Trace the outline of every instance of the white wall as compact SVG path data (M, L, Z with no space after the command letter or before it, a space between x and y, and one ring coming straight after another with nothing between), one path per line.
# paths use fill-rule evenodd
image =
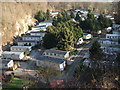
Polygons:
M51 68L62 71L63 69L64 71L64 62L63 64L59 64L47 61L39 60L37 60L36 63L37 66L47 67ZM60 68L60 66L61 66L61 67Z
M22 37L22 40L33 40L38 41L42 40L41 37Z
M13 67L14 63L13 60L10 60L10 61L7 65L8 68Z
M44 52L43 54L44 56L48 56L58 58L69 58L69 53L68 51L65 55L54 53L48 53Z
M45 33L30 33L31 35L44 37L45 35Z
M83 35L83 39L91 39L92 35L91 37L91 34L87 34L89 35Z
M18 46L25 46L27 43L27 45L31 44L31 46L34 46L38 43L28 42L18 42Z
M31 51L31 48L23 48L11 47L11 51L16 52L22 51L21 52Z
M4 53L2 54L2 58L6 58L15 60L19 60L23 59L24 55L24 52L21 52L21 54L11 54L13 53L8 54Z
M64 57L65 58L69 58L69 52L67 52Z
M116 34L106 34L106 39L119 39L120 37L120 35Z
M81 38L80 37L77 43L77 45L82 44L83 43L83 39Z

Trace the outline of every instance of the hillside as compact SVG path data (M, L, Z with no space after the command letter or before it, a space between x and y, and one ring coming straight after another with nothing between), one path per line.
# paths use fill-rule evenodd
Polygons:
M2 38L2 45L4 45L8 42L12 43L13 36L17 36L20 35L26 31L28 27L26 26L31 25L33 25L35 21L35 19L33 18L36 12L40 10L45 11L48 9L53 10L72 9L70 8L82 8L95 7L96 11L104 12L105 10L110 11L111 5L111 3L90 3L92 2L86 3L73 3L65 2L67 3L59 2L35 2L37 3L33 2L2 2L2 28L1 32Z
M41 10L45 11L47 8L47 4L46 2L38 3L18 3L14 2L16 3L2 3L2 43L3 45L7 43L5 42L11 42L13 38L13 36L15 36L19 35L27 30L27 26L29 25L33 25L35 20L34 19L33 17L35 13L39 10Z

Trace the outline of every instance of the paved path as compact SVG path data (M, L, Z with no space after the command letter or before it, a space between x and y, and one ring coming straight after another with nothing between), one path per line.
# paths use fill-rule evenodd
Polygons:
M78 49L78 53L76 58L75 56L75 59L73 63L69 69L66 73L61 75L62 76L57 77L53 80L51 82L55 81L56 80L62 80L66 81L70 80L73 76L74 72L76 68L79 64L80 61L82 60L86 53L88 53L89 49L94 41L95 41L99 38L95 38L97 39L93 39L90 43L86 44Z

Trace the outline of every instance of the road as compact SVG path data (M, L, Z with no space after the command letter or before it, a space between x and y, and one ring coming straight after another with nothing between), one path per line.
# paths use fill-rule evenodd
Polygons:
M83 58L86 53L88 53L89 49L94 41L96 41L98 38L94 39L90 42L91 43L86 44L78 49L77 57L75 57L73 64L71 66L68 71L64 74L54 79L54 81L57 80L64 80L66 82L72 78L75 70L76 68L79 64L79 63ZM53 82L52 80L51 82Z
M40 49L36 50L32 50L32 51L29 56L29 57L33 59L31 60L20 62L19 62L21 66L22 67L20 67L13 71L7 71L6 74L10 74L10 73L14 72L15 76L21 76L19 77L29 78L33 80L36 80L37 78L36 74L37 76L37 72L38 71L34 70L34 68L36 65L36 63L35 58L40 55L42 55L42 54L44 51Z
M93 39L90 43L86 44L83 46L79 48L78 49L77 57L75 57L75 59L73 63L67 72L57 77L56 77L52 80L51 81L51 82L57 80L66 80L64 81L70 80L73 76L75 70L79 63L79 61L81 61L86 53L88 53L89 49L94 41L98 39ZM33 80L38 78L34 75L36 75L36 70L31 70L33 69L35 65L35 61L33 60L31 61L29 61L25 63L24 61L22 65L22 66L16 70L11 72L14 72L16 76L23 76L32 78ZM38 51L35 50L31 52L30 57L33 58L33 59L39 55L40 55L44 52L41 50L36 50ZM10 73L9 71L8 73Z
M87 44L80 48L82 48L79 52L78 50L78 55L77 53L78 57L76 57L74 62L70 68L69 70L64 77L66 81L67 80L68 80L73 77L74 72L76 68L79 64L80 61L82 60L86 53L88 53L89 49L94 41L98 39L94 39L89 43Z

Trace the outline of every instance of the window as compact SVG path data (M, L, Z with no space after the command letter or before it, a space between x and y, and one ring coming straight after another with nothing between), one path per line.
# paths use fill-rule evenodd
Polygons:
M54 54L53 52L54 56L56 56L55 52Z
M52 56L52 53L49 54Z

